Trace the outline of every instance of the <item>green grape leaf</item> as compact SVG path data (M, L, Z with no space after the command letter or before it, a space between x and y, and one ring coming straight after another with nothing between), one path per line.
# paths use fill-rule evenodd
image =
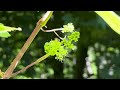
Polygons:
M7 32L1 32L0 35L0 37L4 37L4 38L12 36Z
M11 36L9 33L9 32L17 30L19 31L23 30L19 27L17 28L14 27L4 26L4 24L0 23L0 37L2 37L7 38Z
M4 74L5 73L1 71L1 70L0 68L0 79Z
M116 33L120 34L120 18L115 12L111 11L94 11L101 17L102 17L103 20L113 29Z

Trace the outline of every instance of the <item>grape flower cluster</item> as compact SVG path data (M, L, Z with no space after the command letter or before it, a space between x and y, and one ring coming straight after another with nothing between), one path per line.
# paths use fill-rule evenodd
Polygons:
M45 52L51 56L55 56L55 59L57 59L61 61L63 61L63 60L67 55L69 52L70 51L75 49L74 41L75 42L79 41L78 40L79 37L80 39L80 33L78 31L74 31L74 27L72 23L68 23L67 25L63 25L62 33L70 33L68 34L67 35L67 36L61 40L60 39L56 39L49 41L51 42L46 42L44 46Z

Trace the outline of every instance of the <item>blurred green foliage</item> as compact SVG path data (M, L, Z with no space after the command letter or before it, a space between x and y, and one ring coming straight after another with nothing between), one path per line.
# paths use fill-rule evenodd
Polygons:
M81 36L77 44L76 50L71 52L63 63L60 62L54 59L54 57L50 57L38 64L30 68L26 71L25 72L20 74L15 77L12 78L15 79L65 79L102 79L116 79L120 78L120 44L119 46L120 39L120 35L119 35L112 30L111 29L97 14L92 11L55 11L52 18L51 18L47 24L48 29L59 28L63 26L64 24L71 23L75 26L75 30L80 31ZM18 53L21 48L35 27L38 20L45 12L46 11L39 11L41 12L33 11L0 11L0 23L2 23L7 26L20 27L22 28L22 32L16 32L18 31L11 32L11 37L9 38L0 38L0 70L5 71ZM44 50L44 46L45 42L47 42L56 37L54 33L47 33L40 31L39 33L23 57L15 70L16 71L17 71L21 69L37 59L45 54ZM87 63L88 61L90 68L91 72L89 71ZM65 36L61 33L58 33L62 36ZM118 10L117 14L120 15L120 13Z

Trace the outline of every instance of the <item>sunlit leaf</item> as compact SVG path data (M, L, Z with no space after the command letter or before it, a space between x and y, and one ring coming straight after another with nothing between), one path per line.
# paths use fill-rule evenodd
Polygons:
M11 36L9 33L9 32L17 30L19 31L23 30L19 27L17 28L14 27L4 26L4 24L0 23L0 37L2 37L7 38Z
M0 37L4 37L4 38L12 36L7 32L0 32Z
M105 22L117 33L120 34L120 18L115 12L111 11L94 11L101 17L102 17Z

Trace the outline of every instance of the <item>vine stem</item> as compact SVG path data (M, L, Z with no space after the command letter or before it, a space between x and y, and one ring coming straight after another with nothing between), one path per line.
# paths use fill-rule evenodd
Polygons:
M44 60L48 57L49 57L49 54L47 54L38 59L34 62L30 64L22 69L12 74L10 77L14 77L14 76L18 75L18 74L23 72L32 66L38 63L39 63Z
M58 38L61 38L59 39L63 40L63 38L59 36L59 34L55 31L62 31L64 29L62 28L56 28L58 29L46 30L40 29L44 32L54 32Z
M58 29L46 30L40 29L44 32L51 32L58 31L62 31L64 29L62 28L56 28Z
M52 11L47 11L39 21L38 21L36 26L32 33L25 43L23 47L22 47L20 51L16 57L8 68L2 78L5 79L9 79L13 72L16 67L23 56L24 54L25 53L32 42L42 27L45 26L45 25L50 18L52 16L49 16L53 14L50 14L54 12Z

